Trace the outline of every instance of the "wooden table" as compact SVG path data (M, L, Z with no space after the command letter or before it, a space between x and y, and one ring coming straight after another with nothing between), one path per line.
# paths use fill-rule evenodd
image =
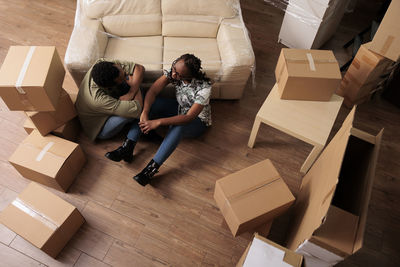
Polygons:
M261 123L264 123L301 140L314 146L312 150L303 164L300 171L303 175L307 172L322 150L325 145L339 110L343 101L342 97L334 94L328 102L316 101L281 100L279 96L277 83L273 88L257 114L253 125L248 144L251 149L254 146L255 140Z

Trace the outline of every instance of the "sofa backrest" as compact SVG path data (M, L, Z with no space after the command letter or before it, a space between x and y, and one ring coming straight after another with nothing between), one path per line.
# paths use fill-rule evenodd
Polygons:
M91 19L97 19L101 20L104 28L107 33L123 37L136 36L144 36L161 35L161 0L82 0L83 15Z
M209 37L215 38L217 34L219 25L222 19L235 17L237 15L239 6L239 0L161 0L162 20L162 36L189 37Z

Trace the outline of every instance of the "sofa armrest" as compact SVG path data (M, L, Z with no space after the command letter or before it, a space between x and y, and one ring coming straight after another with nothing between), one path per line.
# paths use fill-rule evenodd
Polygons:
M85 19L76 20L76 22L70 38L64 61L66 66L78 85L92 65L98 58L103 57L108 41L108 37L104 30L102 23L98 20Z
M235 67L237 66L242 68L248 66L246 67L252 68L254 64L255 59L254 54L252 47L251 42L248 36L247 31L240 18L237 17L232 19L224 19L221 23L218 32L217 37L217 41L222 63L224 69L225 68Z
M229 19L224 19L220 25L217 36L217 42L222 63L221 66L219 81L218 82L221 88L219 97L225 99L239 99L242 95L248 79L254 68L255 58L250 39L243 23L239 17Z

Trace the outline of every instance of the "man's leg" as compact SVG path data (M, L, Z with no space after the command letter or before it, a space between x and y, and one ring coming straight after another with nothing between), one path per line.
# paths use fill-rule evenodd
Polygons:
M124 127L126 124L134 122L138 120L133 118L128 118L117 116L110 116L107 120L98 136L96 137L99 139L107 139L111 138L120 132Z
M133 159L133 151L140 133L140 130L138 124L138 120L133 118L126 118L118 116L111 116L106 122L102 130L98 136L99 139L106 139L110 138L114 136L122 130L124 126L130 123L131 125L128 135L122 146L118 147L116 150L108 152L105 155L108 159L119 162L123 159L123 160L130 163Z

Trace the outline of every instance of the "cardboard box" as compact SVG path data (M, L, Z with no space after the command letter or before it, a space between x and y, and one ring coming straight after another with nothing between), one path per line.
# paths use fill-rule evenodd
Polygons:
M392 61L368 49L372 43L366 43L368 44L361 45L352 63L344 76L336 93L344 97L344 103L348 108L352 108L354 104L358 104L369 99L369 96L381 81L383 76L386 72L387 68L392 64Z
M78 210L73 206L59 197L35 183L31 182L24 190L13 202L0 213L0 222L25 239L32 244L51 256L55 258L85 221L85 220Z
M304 49L318 49L333 36L344 14L347 3L345 0L317 0L313 1L303 0L290 0L285 10L285 14L283 20L279 35L279 42L291 48Z
M237 264L236 267L249 266L253 267L260 266L286 266L284 263L288 264L289 266L298 267L302 267L303 256L294 252L275 243L261 236L256 233L253 239L250 243Z
M9 159L9 161L16 169L20 174L26 178L65 192L72 183L79 172L82 168L86 161L85 155L78 144L52 135L43 136L35 129L18 147Z
M279 90L282 99L295 100L329 101L339 85L342 78L338 64L331 50L314 50L292 49L282 48L275 71L275 75Z
M55 47L53 46L11 46L0 70L0 95L10 110L37 111L55 111L60 94L65 73L64 67Z
M397 61L399 57L400 53L400 25L398 21L399 19L398 17L400 13L400 0L392 0L386 13L371 43L370 49L375 52L393 61Z
M375 170L383 130L376 136L371 135L352 127L355 110L354 107L340 129L308 172L303 178L299 194L294 209L294 217L288 240L288 248L304 255L306 266L332 266L358 251L362 246L370 196L372 189Z
M272 164L270 160L267 159L216 181L214 198L226 221L233 235L236 236L244 232L251 230L268 223L288 209L295 199L289 189Z
M78 117L74 118L58 128L51 132L54 135L65 139L73 142L77 140L80 132L80 123ZM34 130L37 128L35 126L29 117L25 121L23 126L26 132L29 134Z
M34 112L30 111L26 112L26 113L33 123L38 131L44 136L48 134L54 130L60 127L78 115L76 111L73 103L68 93L64 90L62 90L57 106L55 111L39 112Z

